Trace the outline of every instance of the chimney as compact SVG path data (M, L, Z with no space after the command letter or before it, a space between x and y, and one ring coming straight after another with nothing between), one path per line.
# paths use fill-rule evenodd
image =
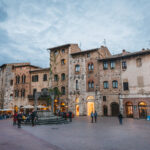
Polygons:
M126 50L124 48L122 51L123 56L124 55L126 54Z

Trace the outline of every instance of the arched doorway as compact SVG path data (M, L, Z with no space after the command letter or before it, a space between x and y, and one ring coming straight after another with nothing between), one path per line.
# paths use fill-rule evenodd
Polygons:
M144 102L140 102L138 106L139 110L139 118L147 118L147 104Z
M79 105L76 105L76 116L79 116Z
M94 114L94 102L88 102L87 105L87 111L88 117L89 115L90 117L92 110Z
M118 116L119 114L119 104L115 102L111 103L111 112L112 116Z
M94 96L88 96L87 99L87 115L90 116L92 111L94 112L95 111L94 106Z
M103 108L103 114L104 116L108 116L108 110L106 105L104 105Z
M133 106L132 102L127 102L125 108L126 106L126 116L129 117L133 117Z

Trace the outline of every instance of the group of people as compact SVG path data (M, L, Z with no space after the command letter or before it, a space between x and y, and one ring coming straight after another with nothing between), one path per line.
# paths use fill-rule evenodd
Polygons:
M95 110L94 114L92 110L91 115L91 122L93 123L95 119L95 124L97 121L97 112ZM123 118L123 117L121 113L119 113L118 117L120 125L122 125L123 121L122 122Z
M55 115L62 116L66 121L68 117L69 119L69 121L72 122L72 114L73 116L72 111L65 112L64 110L64 112L60 112L60 110L57 110L57 114Z
M96 124L97 120L97 114L96 110L95 110L94 114L92 110L91 115L91 123L92 121L92 124L94 119Z
M21 112L17 113L18 112L14 112L13 119L13 125L18 125L18 128L21 128L21 123L24 122L24 123L31 122L33 127L35 124L35 122L37 118L36 112L34 111L33 111L27 115Z
M0 120L7 119L12 117L11 113L1 113L0 116Z

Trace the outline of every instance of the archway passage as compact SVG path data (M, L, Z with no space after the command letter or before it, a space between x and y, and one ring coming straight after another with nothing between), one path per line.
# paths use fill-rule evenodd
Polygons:
M131 117L132 119L133 115L133 106L132 102L127 102L125 108L126 106L126 115L127 117Z
M106 105L104 105L103 108L103 114L104 116L108 116L108 110Z
M94 114L94 102L88 102L87 105L87 115L90 116L92 111L93 111Z
M147 104L144 102L140 102L138 106L139 110L139 118L147 118Z
M76 116L79 116L79 105L76 105Z
M111 103L111 110L112 116L118 116L119 114L119 104L115 102Z

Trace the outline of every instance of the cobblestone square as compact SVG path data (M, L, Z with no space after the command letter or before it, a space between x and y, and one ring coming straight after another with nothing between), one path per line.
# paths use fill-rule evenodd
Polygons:
M7 150L11 148L11 150L17 150L21 149L26 150L30 149L31 150L130 150L149 150L150 138L150 122L145 120L127 119L123 119L123 125L119 125L118 119L115 117L104 117L98 118L98 123L91 123L90 118L86 117L80 117L73 119L73 123L58 125L44 125L32 127L30 126L24 126L20 129L11 125L12 122L10 120L6 120L0 121L0 150Z

